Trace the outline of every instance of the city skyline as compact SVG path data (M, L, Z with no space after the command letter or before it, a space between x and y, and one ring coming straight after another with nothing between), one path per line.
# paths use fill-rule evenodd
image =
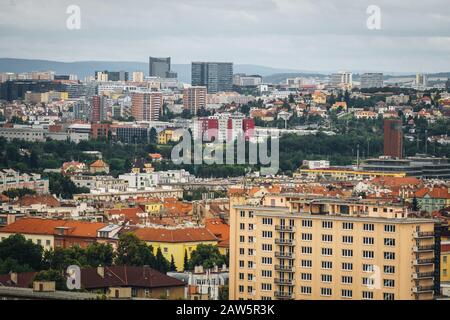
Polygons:
M34 1L2 1L0 13L2 28L0 49L3 57L44 59L62 61L104 60L117 61L145 61L148 55L173 57L173 63L189 63L193 61L232 61L236 64L255 64L279 68L310 71L355 70L390 72L433 72L450 70L450 63L447 58L450 51L450 22L447 17L445 3L441 0L435 0L427 4L417 1L392 4L386 1L380 1L376 4L380 10L381 25L379 30L371 30L367 27L369 0L353 4L349 1L342 1L338 4L327 1L261 1L231 2L215 1L213 5L198 1L165 3L161 1L131 2L126 15L121 8L122 4L115 1L77 2L80 12L80 29L69 30L66 22L70 15L66 11L71 2L47 0L38 3Z

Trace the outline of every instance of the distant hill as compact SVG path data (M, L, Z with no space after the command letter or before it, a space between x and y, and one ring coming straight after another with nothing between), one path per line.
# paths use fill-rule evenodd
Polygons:
M93 75L96 70L106 70L117 71L124 70L129 72L138 71L142 71L148 76L148 63L144 62L120 61L91 61L69 62L62 62L46 60L23 59L5 58L0 58L0 72L15 72L15 73L31 71L40 71L51 70L56 72L56 74L74 74L78 75L79 79L83 79L84 77ZM266 76L272 74L286 72L296 72L296 70L280 69L257 65L244 64L240 65L238 64L234 66L234 73L258 74L262 76ZM190 83L191 77L191 64L172 64L172 70L178 73L178 79L183 82Z

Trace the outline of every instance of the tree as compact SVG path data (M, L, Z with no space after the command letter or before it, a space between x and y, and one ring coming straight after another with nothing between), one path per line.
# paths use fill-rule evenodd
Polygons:
M171 255L171 259L169 269L169 271L177 271L177 269L175 264L173 255Z
M51 269L49 270L44 270L37 273L34 279L34 281L54 281L56 290L68 290L66 283L66 279L60 271Z
M139 266L148 265L154 267L156 262L152 247L147 245L142 241L135 235L131 233L126 233L119 236L119 245L117 250L117 254L115 262L116 265L120 265Z
M189 261L187 251L185 248L184 259L183 270L189 270Z
M19 234L14 234L16 235L12 235L0 242L0 261L4 261L7 260L12 265L16 262L25 268L29 268L33 270L39 270L41 266L43 249L41 245L35 244L30 240L26 240L24 236Z
M92 267L104 266L108 266L112 265L114 258L114 252L113 247L109 244L95 243L87 247L86 252L86 260L88 265Z
M20 198L26 195L33 195L37 193L35 192L37 191L26 188L23 188L19 189L10 189L3 192L2 194L6 195L7 197L11 199Z
M215 266L221 266L226 263L226 259L224 255L220 254L219 250L217 246L211 245L199 244L195 250L191 253L190 266L192 270L196 266L202 266L205 268L212 268Z
M150 143L153 144L157 144L158 136L156 129L153 126L150 130L149 137Z
M229 286L227 285L223 285L225 286L219 287L219 295L218 299L221 300L229 300Z
M416 212L420 211L420 206L416 197L415 195L412 200L412 208L411 206L412 211L416 211Z
M159 271L165 273L169 270L170 265L166 258L163 255L160 247L158 247L155 259L155 264L153 267L154 269Z

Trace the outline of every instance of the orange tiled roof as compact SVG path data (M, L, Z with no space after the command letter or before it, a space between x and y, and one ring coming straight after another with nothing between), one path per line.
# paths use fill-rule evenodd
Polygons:
M101 168L109 166L103 161L103 160L99 159L97 160L90 165L90 167L94 167Z
M51 195L25 195L18 200L13 203L22 206L29 206L37 204L44 204L50 207L59 207L60 203L56 198Z
M2 228L1 232L5 233L22 234L57 235L55 228L63 227L69 229L67 236L68 235L78 237L97 237L97 231L108 225L104 223L67 220L56 220L36 218L24 218L18 220L15 222Z
M229 239L230 227L228 224L224 223L222 219L218 218L210 218L212 219L207 219L205 222L205 228L212 232L216 237L222 241L223 240L227 240Z
M422 198L426 195L428 194L431 198L440 199L450 199L450 195L449 190L447 187L435 187L430 190L430 188L423 188L416 191L415 196L418 198Z
M418 179L414 177L377 177L371 180L372 185L373 184L377 184L381 185L394 187L408 185L417 185L421 184L421 180Z
M153 228L140 228L135 231L136 236L142 240L152 242L168 242L172 243L189 242L212 241L217 241L217 239L208 229L204 228L191 228L175 229Z

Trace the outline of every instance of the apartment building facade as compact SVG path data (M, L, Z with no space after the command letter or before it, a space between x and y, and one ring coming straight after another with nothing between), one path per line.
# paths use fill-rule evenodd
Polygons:
M431 219L408 218L402 208L394 205L346 201L319 200L303 199L297 195L266 196L262 201L249 200L241 194L230 196L230 299L246 299L281 300L290 299L303 300L332 299L403 300L432 299L435 292L439 292L439 280L435 279L439 269L434 235L435 221Z

